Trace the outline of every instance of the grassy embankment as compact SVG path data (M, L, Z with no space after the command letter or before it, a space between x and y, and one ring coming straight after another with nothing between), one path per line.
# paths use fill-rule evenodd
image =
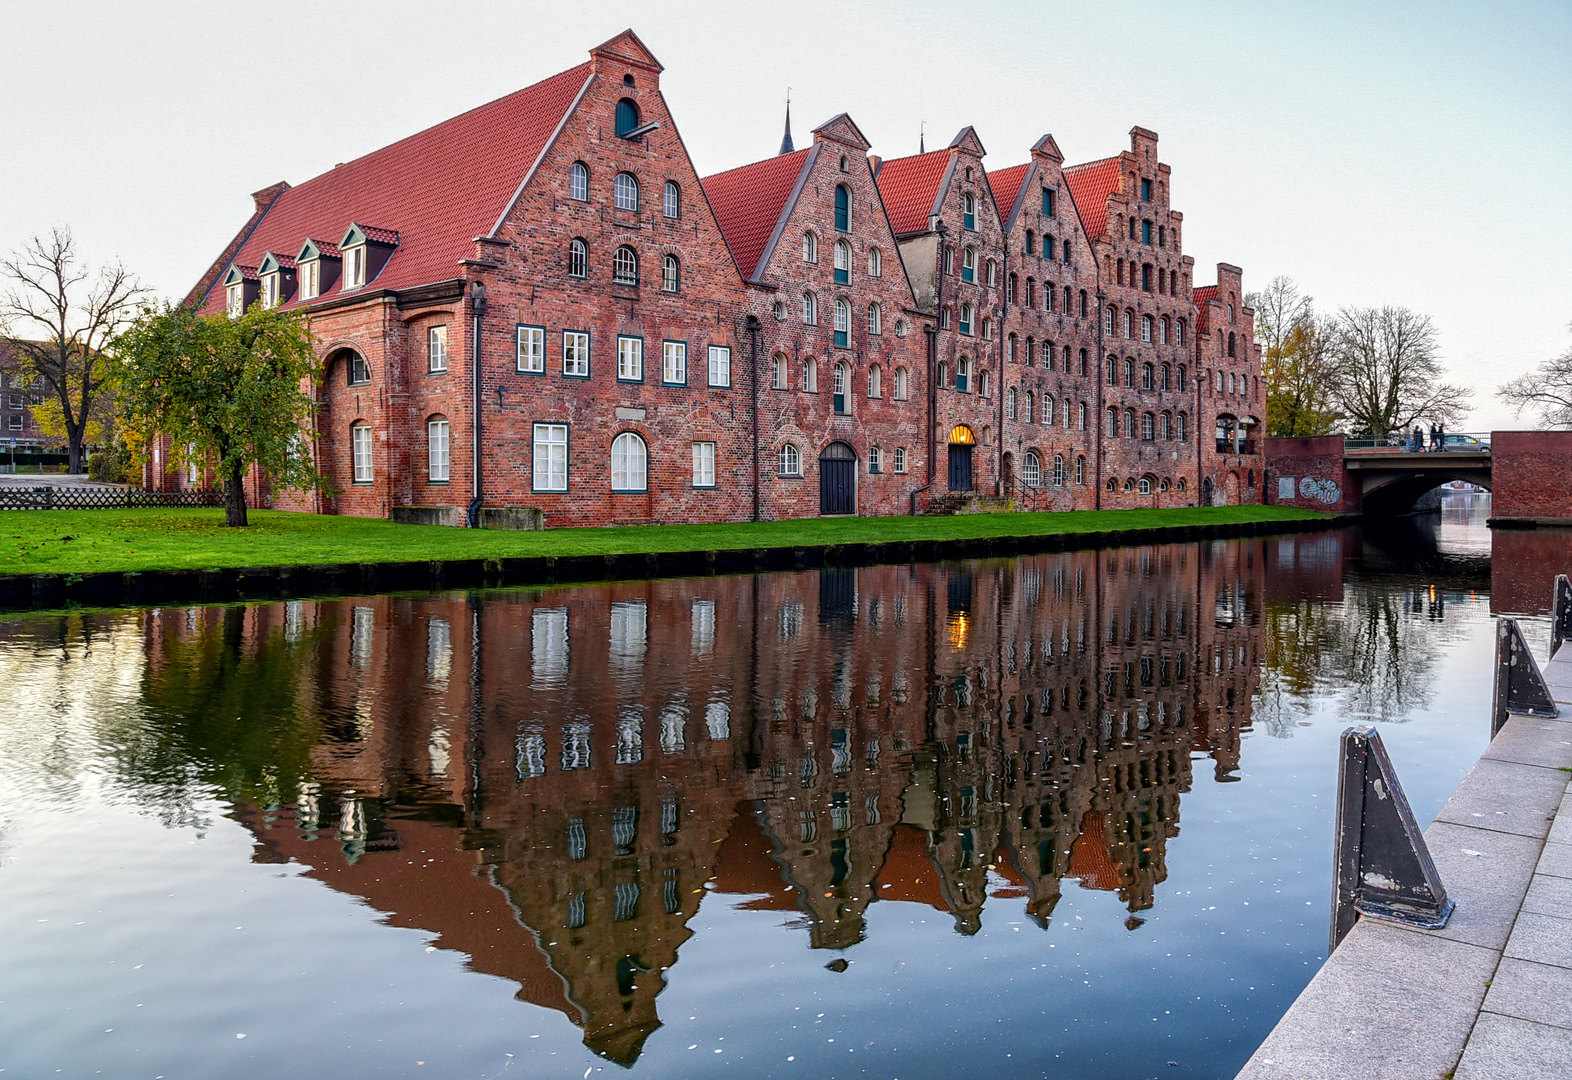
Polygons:
M511 532L394 524L385 520L252 510L247 528L225 529L222 510L0 510L0 573L57 573L416 561L717 550L1083 533L1265 521L1299 521L1327 515L1285 507L1233 506L1191 509L980 514L949 517L830 518L758 523L559 529L536 532Z

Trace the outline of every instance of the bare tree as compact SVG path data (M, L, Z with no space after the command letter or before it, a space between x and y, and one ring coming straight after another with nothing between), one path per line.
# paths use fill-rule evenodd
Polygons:
M1263 291L1246 294L1245 304L1254 310L1256 340L1263 346L1263 351L1281 350L1288 335L1297 327L1310 322L1314 318L1312 297L1301 292L1293 278L1281 275L1272 279Z
M1552 428L1572 428L1572 346L1558 356L1544 362L1536 369L1504 384L1497 392L1499 397L1514 407L1516 415L1520 416L1525 409L1536 410L1545 426Z
M1296 282L1286 276L1277 276L1260 292L1246 294L1245 303L1255 311L1255 338L1262 347L1263 375L1267 384L1266 407L1266 427L1268 436L1313 436L1330 433L1338 417L1330 401L1333 343L1337 337L1332 321L1316 315L1311 297L1301 292Z
M1338 313L1333 354L1331 402L1352 432L1381 435L1403 430L1420 419L1450 425L1459 422L1468 409L1472 391L1443 381L1444 371L1438 352L1436 330L1430 318L1402 306L1375 308L1345 307Z
M68 467L71 472L81 472L85 432L104 403L110 363L105 346L132 321L151 293L120 263L102 267L95 274L79 260L70 229L56 226L47 237L36 236L0 264L0 272L11 284L0 300L0 327L27 373L40 379L59 407L60 421L68 442Z

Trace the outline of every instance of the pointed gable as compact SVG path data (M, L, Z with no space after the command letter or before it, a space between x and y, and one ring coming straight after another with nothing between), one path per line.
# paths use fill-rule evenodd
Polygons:
M488 235L590 79L591 63L585 63L335 168L279 194L230 262L255 267L266 252L296 252L307 238L341 237L354 221L376 221L379 233L397 237L398 247L374 284L377 289L402 289L460 277L459 261L472 255L474 237ZM210 306L216 302L210 287L204 299Z
M1064 157L1051 133L1045 135L1032 146L1031 151L1034 155L1040 154L1052 160L1055 164L1062 165Z
M701 182L727 244L743 278L751 282L765 263L772 245L790 212L791 204L811 166L810 156L816 155L819 144L814 147L781 155L704 178Z
M1018 212L1021 193L1025 188L1027 179L1035 166L1035 162L1029 162L994 173L987 173L986 177L990 186L995 203L1001 214L1005 231L1009 232Z
M943 192L948 185L944 182L953 162L953 156L948 149L882 162L877 175L878 187L890 219L892 230L897 237L927 230L929 216L939 212Z
M872 146L855 123L846 113L841 113L813 130L813 134L818 138L828 139L854 148L863 154Z
M614 37L589 51L599 73L601 61L609 61L614 64L631 64L660 72L665 69L630 27Z
M1094 241L1106 233L1107 207L1108 197L1120 189L1120 158L1113 157L1065 168L1063 174L1089 241Z
M980 158L986 155L986 151L972 126L968 125L959 132L949 145L948 149L958 149Z

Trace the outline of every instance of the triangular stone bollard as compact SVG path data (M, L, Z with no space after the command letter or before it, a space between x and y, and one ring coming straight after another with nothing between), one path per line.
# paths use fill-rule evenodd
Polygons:
M1373 726L1361 725L1348 728L1342 735L1330 949L1334 951L1360 914L1423 928L1445 927L1454 906L1446 893L1378 733Z
M1505 724L1510 712L1541 718L1557 718L1559 712L1541 672L1529 649L1515 620L1501 617L1497 623L1497 643L1492 715L1491 738L1495 737Z
M1572 583L1566 574L1556 576L1553 590L1552 619L1549 659L1553 659L1562 645L1572 640Z

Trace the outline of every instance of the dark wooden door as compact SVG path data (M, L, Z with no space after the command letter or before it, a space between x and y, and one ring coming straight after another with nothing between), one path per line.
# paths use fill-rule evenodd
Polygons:
M848 515L856 513L855 489L856 457L850 446L840 442L835 442L826 447L819 461L821 489L821 515Z
M969 491L973 489L973 446L951 444L949 448L949 487L951 491Z

